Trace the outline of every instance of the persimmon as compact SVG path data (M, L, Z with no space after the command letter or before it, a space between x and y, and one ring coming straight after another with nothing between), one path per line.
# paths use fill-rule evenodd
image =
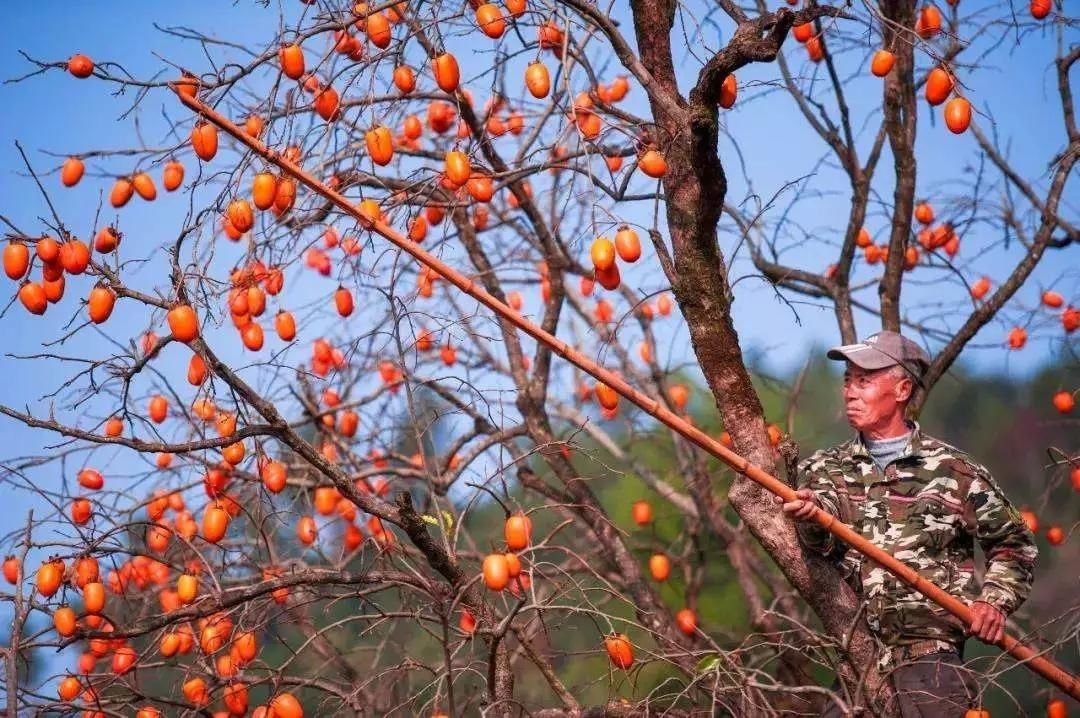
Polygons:
M386 166L392 161L394 152L393 147L393 140L389 129L382 125L378 125L365 133L365 141L368 152L375 164L382 166Z
M62 274L55 280L46 280L42 283L42 287L48 302L54 304L58 302L62 299L65 287L65 280Z
M298 521L296 531L298 539L305 545L311 545L317 539L317 527L314 518L310 516L302 516Z
M197 706L201 706L207 704L210 698L204 678L199 677L195 677L185 681L182 685L182 692L185 698L191 703Z
M676 613L675 622L677 627L684 635L692 636L696 633L697 620L695 612L689 608L684 608Z
M147 172L138 172L132 178L131 182L134 190L143 200L150 201L156 200L157 192L153 180Z
M1069 414L1075 407L1075 400L1072 393L1064 390L1054 393L1052 400L1052 404L1057 411L1062 414Z
M1017 350L1022 348L1026 343L1027 337L1027 333L1025 329L1021 327L1015 327L1008 332L1007 343L1010 349Z
M954 87L954 80L951 74L941 67L935 67L929 73L925 84L924 95L929 104L935 106L944 102L952 92Z
M456 349L448 342L442 346L440 353L440 357L445 365L452 366L456 361L457 356L456 353Z
M624 633L612 634L612 635L605 639L605 647L612 664L621 669L626 670L630 668L633 662L633 649L628 637Z
M231 466L235 466L240 464L243 460L246 454L246 447L242 440L240 440L222 447L222 458Z
M533 96L538 99L542 99L546 97L550 91L550 76L547 67L541 62L534 60L529 63L526 69L525 76L526 87Z
M208 375L208 370L202 357L194 353L189 361L187 373L187 379L190 384L194 386L199 386L204 382Z
M599 404L605 409L612 411L618 407L619 399L618 393L612 388L601 382L597 382L593 390Z
M813 24L809 22L792 26L792 33L795 40L801 43L805 43L813 36L814 32Z
M115 675L123 675L129 672L134 666L137 661L138 656L135 650L131 646L125 645L117 648L114 652L112 657L111 666L112 670Z
M972 108L970 103L966 98L960 97L955 97L946 104L944 112L944 117L946 125L951 132L955 134L961 134L965 132L970 125L972 117Z
M115 208L120 208L126 205L134 195L135 190L134 185L130 179L126 177L118 177L114 182L109 195L111 205Z
M83 497L78 497L73 500L70 509L72 521L78 525L85 525L91 516L92 512L92 506L90 501Z
M63 269L70 274L77 275L82 274L86 269L89 264L90 258L90 252L89 248L85 243L78 239L70 238L61 245L59 257Z
M198 322L194 309L188 304L178 304L170 309L167 314L167 321L174 339L186 343L195 339L199 333Z
M203 537L211 543L216 543L224 537L228 529L229 517L227 512L223 506L219 503L215 502L207 507L204 512L202 524Z
M941 24L942 20L940 11L935 5L929 4L925 4L921 10L916 25L916 31L919 36L924 39L928 39L932 38L941 32Z
M73 187L79 182L83 175L85 170L85 165L79 158L72 156L65 160L61 169L61 182L66 187Z
M182 604L189 604L193 602L197 596L198 592L198 580L196 576L189 574L183 574L178 578L176 591L179 599Z
M274 174L267 172L260 172L254 176L252 186L252 201L256 208L263 210L270 209L274 203L277 191L277 179ZM230 214L229 219L238 230L245 231L236 222Z
M894 53L886 49L882 49L875 52L872 58L871 65L871 73L878 77L884 77L891 71L895 64L896 58Z
M176 160L171 160L165 164L163 172L163 185L167 191L172 192L180 187L184 178L184 168L183 164Z
M1041 301L1043 305L1052 308L1060 308L1064 303L1064 298L1060 293L1050 290L1045 290L1041 296Z
M655 149L649 149L638 158L638 166L645 175L654 178L659 178L665 175L667 170L667 164L663 155Z
M248 690L244 683L237 683L227 684L223 692L223 701L228 711L229 715L236 716L243 716L247 713L249 700Z
M241 338L242 342L247 349L251 351L258 351L263 347L264 341L264 331L259 323L252 321L244 326L241 330Z
M513 579L518 577L521 573L522 568L520 558L514 552L508 552L503 554L506 560L509 578Z
M484 559L482 566L482 572L485 584L490 590L497 591L501 591L506 587L509 582L509 566L507 562L505 554L500 553L488 554Z
M237 633L233 641L233 647L236 656L242 665L251 662L256 657L258 650L256 637L254 633L248 632Z
M331 122L337 119L340 115L340 98L338 93L333 87L327 86L316 93L313 101L313 105L318 115L327 122Z
M47 236L43 236L35 243L35 253L40 260L45 264L55 264L59 262L61 246L54 238ZM9 277L13 279L20 278L25 271L25 267L18 277ZM16 243L20 245L23 243Z
M249 137L256 138L260 137L263 131L265 123L263 118L255 114L251 114L245 119L243 127L245 132Z
M228 205L227 214L229 221L236 230L242 234L251 230L254 224L254 216L252 208L249 202L243 199L235 199Z
M444 52L432 60L432 71L437 84L439 88L448 93L452 93L457 90L460 82L460 70L455 56L449 52Z
M738 85L737 80L734 74L728 74L724 79L721 86L718 103L721 108L728 109L734 105L737 98Z
M78 679L74 676L68 675L59 682L57 692L60 699L64 701L70 701L74 700L81 690L81 685Z
M380 12L369 15L366 19L366 24L365 31L372 44L381 49L387 48L390 44L392 40L392 36L390 23L385 14Z
M270 701L270 713L273 718L303 718L304 713L301 705L297 699L290 693L280 693Z
M990 712L982 708L972 708L965 711L964 718L991 718Z
M1047 718L1067 718L1067 707L1063 699L1054 699L1048 702L1046 712ZM1046 6L1049 7L1049 0L1046 1ZM1032 6L1034 7L1036 1L1032 1ZM1035 14L1033 9L1032 14Z
M498 6L492 3L484 3L476 8L475 15L476 21L482 32L489 37L493 39L497 39L502 36L505 30L506 24L505 20Z
M634 522L641 526L645 526L652 522L653 516L651 504L647 501L643 500L634 501L631 511Z
M1066 333L1071 333L1080 327L1080 308L1076 308L1070 305L1063 310L1061 314L1061 321L1063 328Z
M294 317L291 313L283 310L279 310L274 319L275 330L279 337L284 341L292 341L296 335L296 326Z
M163 553L167 550L171 537L171 530L161 522L154 522L147 527L145 540L149 549L157 553Z
M340 435L350 438L354 436L358 428L359 418L358 414L354 411L350 410L346 410L341 413L337 423L337 430Z
M277 183L277 190L273 206L279 213L283 213L291 209L295 201L296 195L296 185L294 181L284 177L280 177Z
M531 539L531 521L525 514L516 514L506 519L504 526L504 536L508 549L512 551L519 551L523 550L529 546Z
M805 44L809 59L816 64L824 58L824 44L822 36L818 35L809 38Z
M58 634L63 637L70 637L75 633L77 626L77 618L73 609L65 604L54 610L53 617L53 625Z
M197 122L193 128L191 134L191 142L193 150L198 157L204 161L209 161L213 159L217 152L218 148L218 134L216 126L207 122Z
M472 635L475 632L476 622L474 615L467 609L462 609L459 620L459 627L464 633Z
M30 262L30 254L28 246L22 242L16 241L12 241L4 248L3 257L3 262L5 273L10 279L17 280L24 276L29 268Z
M415 89L416 83L415 71L408 65L403 64L395 67L392 77L395 87L403 94L409 94Z
M658 553L652 555L649 560L649 566L650 572L654 580L661 582L666 581L670 574L671 567L669 558L663 554Z
M106 253L114 251L118 246L122 237L122 233L118 232L115 227L109 226L105 226L99 230L94 239L94 249L100 253Z
M447 152L444 160L446 177L456 186L464 185L468 180L471 174L471 164L467 155L463 152L459 150L452 150Z
M70 74L79 79L84 79L90 76L94 69L94 62L87 56L81 53L72 55L67 62L67 69Z
M609 269L615 265L616 246L609 240L602 236L595 239L590 248L590 257L595 269L602 271Z
M99 614L103 611L105 602L105 588L103 584L95 581L86 584L83 588L83 596L84 608L87 613L95 614Z
M641 244L637 233L626 224L620 226L616 232L614 245L620 259L631 264L641 257Z
M91 291L87 301L88 313L92 322L99 324L105 322L110 316L113 310L116 299L116 295L110 288L99 285L94 287Z
M281 46L278 54L282 72L291 79L298 80L304 75L305 67L305 61L302 49L298 44L291 44Z
M564 33L554 22L549 20L538 28L538 38L541 49L547 49L556 51L560 51L564 42Z
M982 277L973 284L970 289L970 293L973 298L977 300L982 299L990 289L990 282L989 277Z
M148 404L148 414L152 421L156 423L162 423L166 418L168 411L168 401L163 395L155 395L150 400Z
M84 468L79 473L77 477L78 483L84 488L91 490L98 490L102 488L104 483L104 479L100 472L91 468Z

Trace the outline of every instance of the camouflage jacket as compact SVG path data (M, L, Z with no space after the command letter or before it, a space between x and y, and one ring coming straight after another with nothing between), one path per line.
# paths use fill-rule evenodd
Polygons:
M901 456L888 464L883 473L873 461L860 436L832 448L818 451L799 464L799 486L812 488L824 509L851 526L861 535L915 569L927 579L960 599L985 601L1009 615L1029 594L1038 553L1031 532L984 466L975 463L966 453L922 433L916 422L910 439ZM966 628L962 622L870 560L848 548L816 523L801 520L798 524L799 537L808 548L841 559L867 606L867 619L871 629L885 644L896 645L934 639L962 645ZM981 590L977 587L974 572L974 541L978 539L987 560Z

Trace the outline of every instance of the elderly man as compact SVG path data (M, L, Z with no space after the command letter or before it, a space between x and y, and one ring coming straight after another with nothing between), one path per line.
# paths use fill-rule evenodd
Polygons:
M783 512L798 520L798 535L807 548L838 559L866 604L866 617L871 631L883 644L881 668L890 672L903 716L959 716L974 697L970 680L959 667L967 633L991 644L1002 639L1006 617L1024 601L1030 590L1037 553L1032 534L986 469L960 450L921 432L918 423L905 420L905 409L930 360L918 344L896 333L883 330L859 343L837 347L827 352L830 359L847 361L843 389L847 420L858 434L838 446L818 451L799 465L798 500L782 503ZM873 562L850 550L810 518L817 507L830 513L943 589L969 602L973 618L969 627ZM980 588L974 572L974 544L977 539L985 555L986 569Z

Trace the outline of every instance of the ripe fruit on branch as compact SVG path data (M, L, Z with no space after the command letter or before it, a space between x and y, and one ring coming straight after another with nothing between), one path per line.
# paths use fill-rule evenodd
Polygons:
M451 93L457 90L460 82L460 72L457 61L454 55L448 52L444 52L432 60L432 71L437 84L444 92Z
M497 591L501 591L508 585L510 568L505 554L499 553L494 553L485 557L482 566L482 572L485 584L490 590Z
M77 78L82 79L88 77L92 74L94 67L93 61L87 56L83 54L75 54L70 57L67 63L67 68L70 74Z
M612 635L605 639L605 647L613 665L621 669L626 670L630 668L633 662L633 650L628 638L625 634L619 633Z

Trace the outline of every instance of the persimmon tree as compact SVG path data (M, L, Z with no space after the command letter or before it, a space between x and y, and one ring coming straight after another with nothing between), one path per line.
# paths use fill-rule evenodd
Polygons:
M30 471L61 471L65 489L9 537L13 655L40 646L80 646L83 657L57 685L60 703L97 715L441 715L684 715L714 709L741 716L838 706L888 713L888 692L854 594L831 563L807 555L764 489L712 461L462 293L278 166L284 158L469 276L471 281L688 418L688 367L704 376L729 446L753 463L788 479L800 448L762 408L732 316L738 261L793 308L807 302L834 311L839 340L856 340L856 315L923 339L935 358L913 414L985 327L1005 323L999 346L1019 351L1033 333L1066 346L1080 322L1073 271L1031 305L1032 274L1053 255L1075 263L1078 228L1065 197L1080 147L1069 78L1080 48L1066 45L1072 21L1049 3L919 6L912 0L800 7L634 0L627 9L569 0L495 2L284 3L277 34L250 48L189 28L164 29L163 39L199 45L208 62L140 79L117 57L32 58L23 82L60 82L62 72L131 98L125 122L165 109L168 122L155 146L75 151L57 167L23 157L43 207L35 226L5 216L9 309L38 316L44 352L21 359L70 370L55 393L34 407L0 406L7 418L61 438L54 453L9 465L7 480L29 481ZM966 88L1005 42L1052 52L1056 118L1044 118L1045 171L1031 176L1014 163L993 118L1008 94L975 98ZM817 138L793 149L817 170L767 189L738 174L743 154L775 154L726 132L726 114L779 112ZM752 633L734 637L698 622L698 595L716 564L745 601ZM921 181L916 141L925 134L943 135L976 164L941 188ZM639 479L653 498L615 516L598 497L598 483ZM824 181L848 194L843 214L811 227L798 219ZM565 674L583 656L605 656L587 682L609 681L609 699L587 704ZM268 151L255 151L175 99L180 92L231 118ZM125 236L126 205L165 202L155 238ZM9 668L8 706L58 708L56 697L22 688ZM654 467L631 449L640 440L672 442L675 466ZM65 196L102 192L94 218L68 216ZM995 252L1016 258L1006 275L983 277L980 263ZM1044 630L1045 647L1076 638L1076 620ZM677 534L650 533L655 513L680 517ZM1080 481L1075 457L1057 452L1052 469ZM29 634L20 628L34 611L51 615L50 629ZM1073 410L1070 389L1053 399L1062 415ZM840 676L839 690L818 684L821 669ZM31 548L55 556L39 565L22 561ZM719 43L704 39L703 28L721 27Z

